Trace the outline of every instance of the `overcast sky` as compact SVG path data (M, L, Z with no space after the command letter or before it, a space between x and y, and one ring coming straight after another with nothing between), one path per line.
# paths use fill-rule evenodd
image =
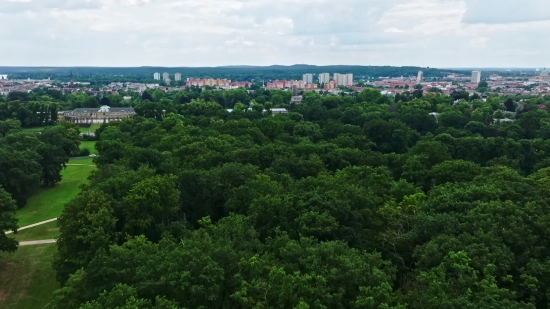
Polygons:
M424 67L550 67L550 0L195 0L0 0L0 65L21 66L191 66L299 64L413 65Z

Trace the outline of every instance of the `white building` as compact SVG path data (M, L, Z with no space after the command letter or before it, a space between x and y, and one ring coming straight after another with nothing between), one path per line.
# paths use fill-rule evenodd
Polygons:
M163 74L163 80L165 81L169 80L169 73L165 72Z
M156 80L160 80L160 73L156 72L155 74L154 72L154 79Z
M341 75L340 73L334 73L333 75L333 79L335 82L337 86L343 85L341 84L342 80Z
M181 81L181 74L179 73L175 73L174 80L177 81Z
M423 71L419 71L417 77L416 81L417 83L421 83L423 80Z
M344 86L353 86L354 82L353 81L353 74L347 74L342 76L345 76L343 83Z
M330 74L328 73L323 73L319 74L319 83L322 84L329 83L330 81Z
M479 71L472 71L471 82L474 83L480 83L481 79L481 72Z
M303 82L306 84L312 84L313 82L313 74L304 74L303 77Z
M353 81L353 74L346 74L334 73L334 80L337 86L351 86L354 84Z
M2 74L0 74L0 80L8 80L8 75Z

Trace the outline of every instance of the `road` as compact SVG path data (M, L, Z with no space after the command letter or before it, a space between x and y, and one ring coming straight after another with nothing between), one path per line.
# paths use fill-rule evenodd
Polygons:
M49 239L45 240L41 240L27 241L23 241L19 243L19 246L38 245L43 244L47 244L56 243L56 240L54 239Z
M51 219L44 221L33 224L27 226L21 227L17 229L19 231L30 228L40 225L55 221L58 219L56 218L52 218L54 219ZM10 234L14 232L12 231L8 231L4 233L6 234Z

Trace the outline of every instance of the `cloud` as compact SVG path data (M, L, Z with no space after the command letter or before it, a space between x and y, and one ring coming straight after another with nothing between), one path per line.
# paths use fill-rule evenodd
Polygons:
M550 19L542 1L523 0L524 12L510 1L435 0L281 0L18 0L0 0L0 18L3 24L17 25L17 31L0 31L0 65L56 65L63 66L80 65L135 66L150 65L173 66L208 66L238 64L260 65L305 63L316 64L402 65L439 66L500 66L550 66L544 52L549 48L550 42L539 39L540 34L550 30Z
M520 1L512 0L465 0L468 8L463 19L463 23L474 24L503 24L529 22L550 20L550 11L547 0L524 0Z
M0 2L0 11L2 14L13 13L17 13L27 11L36 12L50 9L73 10L96 9L102 8L102 0L5 0Z

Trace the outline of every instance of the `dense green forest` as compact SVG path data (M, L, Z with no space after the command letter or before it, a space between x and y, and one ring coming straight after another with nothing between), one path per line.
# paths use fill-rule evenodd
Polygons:
M60 233L54 267L62 285L48 305L48 309L137 308L346 308L410 309L439 308L498 308L547 309L550 298L550 162L550 114L538 104L549 105L550 101L541 97L489 97L486 102L459 92L450 97L437 94L405 93L392 99L371 88L348 96L305 92L303 104L290 106L289 92L258 90L204 91L192 88L178 92L149 91L131 101L139 116L134 119L106 124L96 131L98 157L94 159L98 167L80 194L67 205L59 221ZM5 120L0 126L2 151L10 154L25 148L21 141L53 143L57 140L22 132L16 120ZM272 116L272 107L287 107L289 114ZM61 123L50 131L72 132L71 125ZM30 154L40 163L40 151ZM67 104L68 100L62 96L56 104Z
M453 105L453 98L435 95L391 101L372 88L352 97L305 93L304 104L291 107L289 115L270 115L269 109L282 93L259 90L242 101L265 95L267 101L250 109L240 100L230 114L213 98L199 98L180 105L181 95L142 101L135 109L144 117L105 125L97 131L98 169L77 199L71 201L60 219L61 233L55 267L63 288L58 291L48 308L547 308L550 284L548 179L550 171L549 113L538 108L535 100L527 101L516 122L493 123L495 112L501 117L506 108L501 98L490 98L487 102L465 99Z
M0 67L0 73L9 75L10 79L45 79L49 78L62 81L70 80L92 82L96 83L117 81L122 82L155 82L152 75L156 72L167 72L171 74L181 73L183 78L191 77L202 78L208 77L213 78L225 78L237 81L288 79L302 79L302 75L306 73L318 74L323 73L353 73L356 78L377 78L381 76L401 77L399 76L416 76L419 70L424 70L424 77L443 77L451 73L462 73L469 74L469 72L457 70L411 67L373 66L346 66L342 65L326 66L301 65L285 66L264 66L263 67L251 66L205 67L185 67L177 68L155 67L119 68L95 67Z

